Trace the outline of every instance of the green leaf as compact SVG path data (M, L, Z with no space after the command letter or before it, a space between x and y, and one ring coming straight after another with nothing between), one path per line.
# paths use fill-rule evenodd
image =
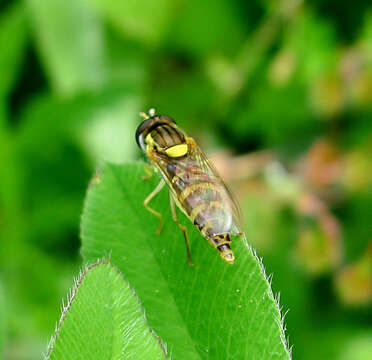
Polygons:
M187 227L189 233L194 266L188 266L182 234L171 218L167 191L162 191L151 203L152 207L163 214L166 223L160 237L155 234L159 220L143 208L143 201L156 185L159 180L154 176L146 182L140 178L144 175L143 162L121 166L106 163L90 185L82 220L83 257L89 261L110 253L112 262L124 275L138 295L145 310L149 324L167 345L174 359L224 359L267 359L290 359L281 324L281 315L260 261L241 240L235 239L232 246L237 258L234 265L226 264L185 217L179 218Z
M110 22L122 33L126 36L141 40L150 45L160 42L164 35L168 23L168 19L171 12L172 1L168 0L128 0L124 1L120 0L89 0L96 4L99 9L105 14Z
M147 325L141 308L135 295L121 275L110 263L100 262L84 269L78 278L67 302L63 307L61 318L48 349L48 358L57 360L64 359L123 359L152 359L166 359L165 353L159 341L151 332Z
M5 317L5 303L3 293L3 288L1 282L0 285L0 359L2 359L5 346L5 336L6 332L5 323L6 322Z
M28 0L30 8L37 41L40 52L53 86L59 93L70 94L82 89L95 88L103 82L105 77L104 44L102 24L98 16L86 0L79 1L71 0Z
M8 93L11 89L15 80L23 53L27 33L24 8L20 3L17 3L8 9L0 18L0 49L2 49L0 52L0 98Z

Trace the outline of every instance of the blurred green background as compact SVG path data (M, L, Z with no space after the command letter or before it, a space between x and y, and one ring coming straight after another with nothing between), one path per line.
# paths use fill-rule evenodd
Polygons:
M141 158L133 136L140 119L138 113L153 107L160 113L169 115L202 145L239 198L248 238L263 259L268 274L273 274L272 285L275 292L279 292L289 339L294 359L368 360L372 358L372 5L369 1L233 0L42 0L4 1L0 1L0 348L5 359L39 359L46 346L60 313L61 300L67 293L82 264L79 252L79 222L87 185L97 163L103 160L119 163Z

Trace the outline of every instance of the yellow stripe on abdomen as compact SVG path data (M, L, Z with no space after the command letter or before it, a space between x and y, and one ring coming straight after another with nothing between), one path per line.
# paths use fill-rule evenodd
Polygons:
M194 223L196 218L202 211L206 209L207 205L206 202L202 202L201 204L192 209L192 210L189 216L192 222Z
M184 202L186 198L192 194L194 192L198 190L211 189L212 189L216 188L213 182L203 182L201 183L191 184L184 189L179 196L179 200L182 204Z

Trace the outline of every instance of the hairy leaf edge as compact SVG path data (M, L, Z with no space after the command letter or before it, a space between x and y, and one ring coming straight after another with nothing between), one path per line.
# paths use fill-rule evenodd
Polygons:
M143 318L148 328L150 336L154 336L164 354L166 360L171 360L167 350L167 346L155 332L152 328L150 328L147 321L145 312L135 291L125 279L123 274L110 262L110 255L108 255L99 259L95 263L84 266L80 271L77 277L73 277L74 283L73 287L69 289L65 302L63 297L62 300L61 315L59 320L57 321L54 332L51 337L48 343L46 353L42 354L44 360L49 360L55 344L58 338L60 331L67 316L68 312L72 305L78 292L79 288L83 282L88 271L102 264L106 264L111 266L113 270L117 272L117 273L127 285L131 292L135 296L138 305L141 309Z
M263 257L259 257L256 250L249 244L245 236L244 237L244 243L245 245L259 264L260 268L268 286L268 296L274 301L276 310L277 310L279 317L278 315L277 325L280 331L280 339L282 343L284 348L288 354L290 360L292 360L292 346L289 346L289 341L286 335L285 317L289 310L287 310L282 314L282 308L280 305L280 291L276 296L273 292L272 287L272 282L273 274L267 275L263 262Z

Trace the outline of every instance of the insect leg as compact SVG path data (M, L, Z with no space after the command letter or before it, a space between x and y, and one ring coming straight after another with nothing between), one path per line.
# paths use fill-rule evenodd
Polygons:
M170 204L172 215L173 220L175 221L178 226L182 231L184 235L185 243L187 252L188 262L191 267L193 265L191 253L190 249L188 236L187 229L185 226L179 223L176 210L175 203L175 202L172 196L171 192L169 192L170 200Z
M155 210L148 206L148 204L161 190L165 184L164 180L161 180L157 186L147 197L144 201L144 205L147 210L159 218L159 227L157 231L158 236L159 235L162 229L163 225L163 218L161 214Z
M146 180L150 179L153 175L153 171L152 173L153 167L151 165L147 164L145 164L144 169L144 170L146 174L145 176L142 176L142 180L146 181Z

